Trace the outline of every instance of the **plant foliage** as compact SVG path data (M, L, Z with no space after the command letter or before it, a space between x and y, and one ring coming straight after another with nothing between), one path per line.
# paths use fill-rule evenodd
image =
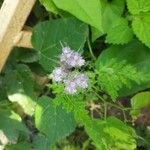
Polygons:
M150 94L149 90L150 86L150 73L149 69L150 59L150 0L48 0L39 0L36 3L25 25L33 27L31 41L33 48L15 47L12 52L0 75L0 149L13 150L85 150L89 149L98 150L139 150L143 148L150 149L149 117ZM140 116L145 116L145 119L140 120ZM4 0L0 0L1 5Z

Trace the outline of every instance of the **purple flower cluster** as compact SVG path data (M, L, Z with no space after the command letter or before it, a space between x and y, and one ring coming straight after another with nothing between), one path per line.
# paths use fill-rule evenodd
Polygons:
M84 65L85 63L85 61L79 53L77 52L72 51L69 47L63 47L62 51L63 51L60 57L60 60L62 64L63 64L68 68L76 67L80 67Z
M63 77L64 79L66 77L68 73L67 74L67 70L66 70L61 67L57 67L53 70L52 75L52 77L54 81L59 82L63 81Z
M73 75L70 76L73 76L68 79L66 79L63 81L65 86L65 90L67 93L71 93L72 94L76 93L78 88L80 88L84 89L88 87L88 82L87 84L88 80L88 79L86 75L77 73Z
M64 84L65 88L65 92L71 94L72 94L76 93L78 88L84 89L88 87L88 77L84 74L82 74L78 72L74 72L70 69L74 68L78 68L84 65L85 64L85 60L82 57L78 52L74 52L74 51L69 48L71 47L63 47L62 49L62 53L60 57L60 66L62 67L57 67L53 70L52 75L52 77L53 81L58 82L62 82Z

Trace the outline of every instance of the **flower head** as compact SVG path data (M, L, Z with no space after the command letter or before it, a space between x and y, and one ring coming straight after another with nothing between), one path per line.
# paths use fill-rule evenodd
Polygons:
M81 54L70 49L70 47L63 47L62 50L62 54L60 56L60 66L62 67L57 67L53 70L52 75L52 77L53 81L58 82L62 82L64 85L65 89L64 89L66 93L70 94L74 94L76 93L78 88L84 89L88 87L88 77L86 75L78 73L74 73L71 69L71 68L80 67L84 65L85 64L85 60L82 58Z
M65 86L65 91L68 93L73 94L77 92L77 88L79 88L79 87L83 89L87 88L88 86L88 79L86 75L77 73L76 74L72 73L74 74L70 74L69 78L63 81Z
M77 84L73 81L69 80L65 80L64 82L65 86L65 92L71 94L73 94L77 92Z
M52 79L57 82L60 82L64 79L63 78L67 76L67 72L64 68L60 67L57 67L53 70L52 75Z
M88 77L84 74L78 74L75 79L76 84L80 87L84 89L88 87Z
M84 65L85 61L80 54L80 53L72 51L69 47L63 47L61 57L60 55L60 60L62 64L66 65L67 68L80 67Z

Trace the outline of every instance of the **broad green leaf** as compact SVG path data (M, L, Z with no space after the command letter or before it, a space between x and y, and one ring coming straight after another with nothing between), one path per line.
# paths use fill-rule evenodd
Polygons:
M56 107L54 106L53 101L53 100L47 97L41 97L37 106L36 105L35 118L35 123L37 128L48 137L50 144L54 144L54 143L62 138L66 137L69 134L75 129L76 124L72 113L70 113L66 112L66 110L60 106Z
M126 19L122 18L119 19L115 22L113 24L111 28L109 29L111 30L108 30L106 38L106 42L108 43L119 44L123 44L127 43L133 38L133 34L132 30L128 25L128 21Z
M125 2L124 0L113 0L109 1L109 2L105 0L101 0L102 8L102 22L103 32L95 29L93 27L92 30L92 41L93 41L99 37L103 35L108 32L114 22L120 18L124 10Z
M0 113L0 129L4 134L7 138L9 143L17 142L18 139L20 135L24 135L26 137L28 136L29 132L27 128L25 126L21 121L22 121L19 115L12 111L6 110L7 109L3 110L1 108Z
M134 17L134 19L132 23L132 27L134 32L140 41L141 41L147 46L150 48L150 13L147 13L141 16L138 16Z
M62 1L57 0L53 0L53 1L56 5L59 8L68 12L84 22L91 25L92 26L96 28L100 31L104 30L102 28L102 22L101 18L102 20L101 13L101 5L100 0L81 0L83 1L79 0L60 0Z
M20 143L8 145L4 148L7 150L31 150L31 145L29 143L25 142L18 142Z
M146 12L150 11L150 1L148 0L127 0L127 6L131 14L138 14L142 12Z
M33 139L33 145L35 150L50 150L50 145L48 140L44 135L40 134L36 135Z
M113 59L117 59L119 61L126 60L126 63L130 64L136 67L138 71L138 72L142 72L141 78L142 76L143 80L140 84L141 85L135 84L137 83L133 83L132 82L130 90L129 88L122 88L119 93L120 96L124 96L132 94L150 87L150 74L149 70L150 58L150 53L149 48L148 48L142 44L138 41L136 40L134 40L129 43L125 45L121 46L112 46L109 48L103 51L99 57L97 61L99 61L99 63L104 63L104 64L108 62L113 58Z
M45 6L43 7L45 7L47 11L50 11L56 14L60 13L59 12L59 10L54 3L53 0L40 0L41 4Z
M136 118L140 113L141 109L150 105L150 92L142 92L137 94L131 98L131 108L132 106L131 113L132 117Z
M82 50L83 47L86 40L86 38L88 34L88 26L85 24L74 18L69 18L65 19L60 19L49 21L44 22L39 24L35 27L33 31L32 42L34 48L39 51L40 59L39 61L42 66L48 71L50 72L58 63L58 59L59 55L62 51L61 48L62 50L61 42L63 45L67 45L69 46L75 50Z
M8 99L12 102L17 102L23 109L25 113L29 115L33 115L34 111L35 103L34 98L35 100L33 88L33 83L32 74L29 68L25 65L18 65L16 69L13 70L6 73L6 80L5 78L7 92L8 96Z
M135 134L133 130L118 119L114 117L110 117L105 120L107 121L98 120L94 120L90 122L92 123L86 124L85 125L85 129L91 139L92 139L93 143L98 150L134 150L136 147L136 142L133 135Z
M98 38L104 35L104 32L100 31L97 29L93 27L91 27L92 37L92 42L93 42Z
M124 10L125 5L125 1L123 0L113 0L109 2L105 0L102 0L102 23L105 34L111 27L111 26L113 23L114 22L120 18Z

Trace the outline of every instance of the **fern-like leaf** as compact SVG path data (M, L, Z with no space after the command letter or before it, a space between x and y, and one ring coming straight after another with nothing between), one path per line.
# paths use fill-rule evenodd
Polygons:
M140 79L137 72L135 67L131 65L126 63L126 61L123 61L119 62L115 59L113 59L106 63L105 65L100 63L98 72L99 76L98 82L102 89L106 92L111 96L113 101L115 101L118 96L118 92L124 85L128 87L132 86L131 85L131 81L135 81L135 82L139 83Z

